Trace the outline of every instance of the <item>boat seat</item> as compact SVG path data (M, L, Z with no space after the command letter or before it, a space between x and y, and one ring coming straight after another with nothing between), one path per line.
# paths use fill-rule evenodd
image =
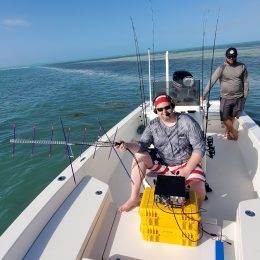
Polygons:
M63 203L44 228L26 255L24 259L80 259L91 235L101 212L109 196L109 190L108 185L92 177L86 176L83 179Z
M248 200L240 202L237 212L237 222L238 244L237 248L239 252L238 256L239 254L241 260L254 259L259 259L260 250L259 245L259 235L257 230L260 225L260 198L256 199Z

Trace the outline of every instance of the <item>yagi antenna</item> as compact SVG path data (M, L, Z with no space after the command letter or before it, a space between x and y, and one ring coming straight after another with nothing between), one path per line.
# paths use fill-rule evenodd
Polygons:
M121 144L113 140L113 142L109 141L103 141L87 142L86 140L87 130L85 127L83 136L82 141L71 141L70 139L70 135L71 131L70 128L67 137L64 129L64 140L54 140L54 127L51 128L51 134L50 139L36 139L36 128L34 125L33 128L32 139L17 138L17 128L15 123L13 126L13 138L9 140L11 141L9 142L13 144L12 147L12 156L15 156L16 149L16 145L19 144L28 144L32 145L32 156L35 152L35 145L49 145L49 156L53 155L52 154L52 145L61 145L66 146L66 149L65 154L69 157L73 157L72 151L71 148L73 146L81 146L81 149L80 156L83 152L84 146L86 147L93 146L97 148L98 147L107 147L111 148L113 146Z
M76 184L76 180L71 158L72 156L71 146L82 146L81 153L82 155L83 147L86 146L94 146L95 150L94 155L97 147L106 147L111 148L110 150L108 159L109 159L112 151L113 150L124 168L133 185L134 183L124 164L116 150L115 146L119 145L123 142L115 142L116 136L118 131L118 127L112 140L108 136L104 128L99 120L98 121L100 127L99 132L104 134L107 138L107 141L100 141L98 140L94 142L85 142L87 130L85 127L84 131L83 140L81 141L70 141L70 128L67 136L65 130L62 120L60 116L60 120L64 137L64 140L53 140L54 134L54 127L51 128L51 135L50 139L36 139L36 128L37 127L33 126L33 130L32 139L17 138L16 124L13 125L13 138L9 142L13 144L12 151L12 156L14 156L17 143L18 144L32 144L32 154L34 153L35 145L50 145L49 152L49 157L52 152L51 145L62 145L66 147L66 151L65 153L69 159L72 173L75 184Z
M65 145L72 146L76 145L83 146L87 146L106 147L111 147L112 145L116 145L120 143L114 142L99 141L91 142L78 141L72 142L68 142L57 140L36 139L32 140L30 139L26 139L14 138L12 139L10 139L10 143L17 144L30 144L49 145Z

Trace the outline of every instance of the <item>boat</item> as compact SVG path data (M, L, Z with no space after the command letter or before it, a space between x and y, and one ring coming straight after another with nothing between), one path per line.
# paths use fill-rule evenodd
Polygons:
M208 114L207 131L208 151L202 162L206 175L206 179L212 191L207 193L207 199L203 204L200 212L203 229L203 235L195 246L190 246L151 240L144 240L140 229L141 219L139 206L126 213L119 213L117 208L129 198L131 181L128 174L133 158L130 153L117 152L111 147L92 146L87 149L66 168L37 196L0 237L0 259L143 259L168 259L185 260L196 259L205 260L218 259L239 260L258 259L260 251L257 232L260 225L260 168L259 164L260 146L260 128L245 112L235 123L239 130L239 139L235 141L227 140L224 135L224 127L219 118L219 101L215 100L202 104L200 100L200 82L191 75L187 75L178 82L174 80L169 80L169 73L166 69L166 80L162 82L154 82L153 90L149 88L150 99L139 106L102 136L98 141L106 143L122 140L126 141L139 140L143 125L157 115L153 112L152 97L158 92L163 91L172 96L176 103L175 111L189 114L205 129L205 118ZM155 177L148 174L141 192L153 187Z

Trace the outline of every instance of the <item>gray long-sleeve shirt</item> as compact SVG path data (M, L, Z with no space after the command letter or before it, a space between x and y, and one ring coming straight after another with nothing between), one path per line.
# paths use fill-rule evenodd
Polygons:
M210 90L219 78L220 82L220 86L221 86L220 92L220 96L223 98L230 99L244 97L246 98L248 94L249 90L248 73L245 64L238 62L234 63L236 64L231 65L225 62L225 63L219 66L213 74L211 78L211 82L209 81L205 89L203 94L205 98ZM210 84L211 83L211 87Z
M147 150L150 145L153 144L157 150L158 153L165 163L169 165L173 164L178 165L187 162L190 158L193 151L196 151L200 153L203 158L205 151L205 143L203 133L199 125L193 118L186 114L176 113L177 121L175 125L171 127L168 127L163 124L158 117L152 120L151 121L146 128L139 142L141 146L140 150L141 152Z

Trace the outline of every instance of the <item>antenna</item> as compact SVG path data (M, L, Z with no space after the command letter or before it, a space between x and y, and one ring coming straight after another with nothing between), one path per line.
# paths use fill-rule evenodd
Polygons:
M151 111L152 109L152 91L151 76L151 64L150 53L150 49L148 49L148 70L149 86L149 90L150 106Z
M60 115L60 120L61 124L64 137L64 138L66 145L67 152L70 163L72 173L75 184L76 184L76 180L74 171L71 158L70 153L69 146L67 144L67 139L63 123L61 116Z
M165 58L166 74L166 94L169 95L169 60L168 51L166 51Z
M32 155L35 154L35 146L38 145L49 145L49 157L53 156L52 155L52 145L66 146L66 150L65 155L69 157L69 156L73 158L74 157L72 151L72 146L81 146L81 149L80 156L83 152L84 147L94 146L97 147L106 147L110 148L113 146L120 144L120 143L114 141L115 139L111 142L105 141L101 141L87 142L86 139L87 134L87 130L88 129L84 128L83 137L82 141L73 141L69 140L70 136L66 137L66 133L64 137L65 140L54 140L54 130L55 130L53 126L51 128L51 132L50 139L36 139L36 128L37 127L33 126L33 130L32 139L17 138L17 128L16 124L13 124L13 138L10 139L10 143L12 144L12 155L14 158L16 150L16 145L19 144L31 144L32 146ZM69 147L69 151L68 152L67 147ZM69 128L70 130L70 134L71 132L71 128ZM64 132L65 133L65 129Z

